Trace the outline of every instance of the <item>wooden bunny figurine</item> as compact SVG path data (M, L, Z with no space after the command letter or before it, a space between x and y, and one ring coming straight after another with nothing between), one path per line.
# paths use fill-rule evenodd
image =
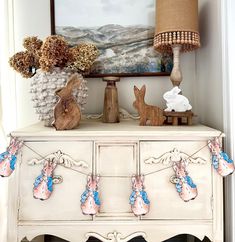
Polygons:
M212 162L213 166L218 173L219 174L224 177L229 175L233 173L235 168L234 169L234 164L233 160L230 159L226 153L221 150L220 140L217 138L213 139L215 140L210 140L208 143L209 148L211 152L212 158Z
M54 177L53 174L54 171L57 166L57 164L55 161L45 160L43 168L40 175L37 177L34 183L33 191L33 195L35 199L45 200L49 199L53 191L53 184L57 184L62 182L62 178L58 176Z
M4 177L8 177L12 174L15 169L16 162L17 158L17 154L23 145L23 142L18 140L15 137L11 139L10 144L7 149L4 153L0 154L0 176Z
M145 85L139 90L135 85L134 88L134 92L136 99L133 104L133 106L137 109L140 116L140 125L145 126L148 120L150 121L150 125L153 126L158 126L163 125L164 121L165 121L166 117L163 116L163 110L162 110L156 106L147 105L144 100L146 91L146 87Z
M81 208L84 215L96 215L99 211L101 203L100 202L98 189L99 177L100 176L88 175L87 182L87 184L85 192L82 194L81 199Z
M136 216L139 216L147 214L149 211L150 206L150 202L148 199L147 193L144 190L144 184L143 186L144 180L144 175L138 176L137 175L132 177L132 193L130 197L130 200L131 208L133 212Z
M193 182L191 177L187 175L189 174L188 173L186 169L186 165L185 161L182 160L178 162L174 162L173 167L173 168L175 172L174 182L176 185L176 189L179 194L179 195L183 201L187 202L196 198L198 193L197 191L197 187Z
M56 105L54 111L54 116L55 120L53 124L53 125L56 129L57 130L69 130L77 127L79 124L81 118L81 114L79 106L76 101L72 94L73 89L75 88L79 88L81 81L78 76L78 74L73 74L69 79L65 87L62 88L56 91L56 95L60 97L59 101Z

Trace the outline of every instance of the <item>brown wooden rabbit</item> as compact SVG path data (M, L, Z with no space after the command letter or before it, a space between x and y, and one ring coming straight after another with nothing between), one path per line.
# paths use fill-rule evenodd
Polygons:
M133 106L137 109L140 116L140 125L144 126L147 125L147 121L149 120L149 125L154 126L158 126L163 125L164 122L166 118L163 114L163 110L159 108L156 106L147 105L144 100L146 91L146 87L145 85L139 90L135 85L134 88L134 92L136 99L133 104Z
M56 129L57 130L69 130L77 127L78 126L81 119L81 114L79 106L76 101L72 93L73 89L75 88L79 88L81 81L79 78L78 74L73 74L69 79L65 87L62 88L56 91L56 95L60 98L54 109L54 117L55 121L54 121L53 125Z

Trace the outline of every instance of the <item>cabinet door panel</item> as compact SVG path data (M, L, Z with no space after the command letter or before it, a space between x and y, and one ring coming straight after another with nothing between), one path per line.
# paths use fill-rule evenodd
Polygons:
M63 180L62 184L53 184L53 191L51 197L47 200L43 201L33 198L33 184L36 178L41 172L43 164L29 166L27 162L35 158L41 159L41 157L25 146L22 153L22 162L20 166L20 201L19 220L90 220L91 216L84 216L81 211L80 206L80 198L86 186L86 176L65 167L58 165L53 174L62 176ZM92 142L26 142L27 147L28 146L44 157L59 150L68 155L76 161L80 161L81 160L86 162L89 168L83 168L74 166L73 169L88 173L92 173L92 153L93 147Z
M141 142L140 147L140 159L141 173L146 174L154 171L164 169L161 171L145 177L145 186L151 202L151 208L149 214L143 217L143 219L212 219L211 198L212 200L212 172L209 149L206 147L207 141L198 141L194 142L192 141L166 142ZM185 203L179 196L176 190L175 184L170 183L170 179L174 174L172 167L168 169L163 170L172 164L165 165L158 159L155 160L157 164L147 164L145 161L152 157L158 158L170 151L177 149L185 154L192 155L196 151L202 148L203 146L204 148L192 157L197 158L202 158L207 162L204 164L197 164L189 163L188 169L189 175L197 186L198 190L198 195L195 199Z
M137 158L136 149L137 151L137 145L132 143L128 144L101 144L97 143L97 153L96 172L102 176L114 176L112 177L101 177L100 182L100 194L102 206L98 217L106 216L107 217L112 216L116 217L117 216L134 216L131 212L129 201L129 197L131 192L131 180L128 176L136 173L138 169Z

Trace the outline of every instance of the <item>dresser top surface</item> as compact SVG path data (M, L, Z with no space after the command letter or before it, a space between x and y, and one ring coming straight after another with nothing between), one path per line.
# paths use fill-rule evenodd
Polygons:
M38 123L15 131L11 133L12 136L23 137L79 137L102 136L107 136L136 137L140 136L155 137L189 137L217 137L221 135L221 132L212 128L203 125L181 126L139 126L138 121L126 120L119 123L113 124L102 123L101 121L87 120L85 121L81 121L80 125L77 129L71 130L61 131L57 131L52 127L44 127L42 123Z

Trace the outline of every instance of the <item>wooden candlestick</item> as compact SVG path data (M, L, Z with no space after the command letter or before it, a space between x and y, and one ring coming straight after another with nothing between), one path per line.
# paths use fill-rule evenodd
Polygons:
M120 122L119 114L118 95L118 91L116 86L116 82L120 81L120 79L119 77L115 77L109 76L111 77L104 77L103 80L107 82L107 85L105 89L104 101L103 114L103 122L106 123L116 123Z

